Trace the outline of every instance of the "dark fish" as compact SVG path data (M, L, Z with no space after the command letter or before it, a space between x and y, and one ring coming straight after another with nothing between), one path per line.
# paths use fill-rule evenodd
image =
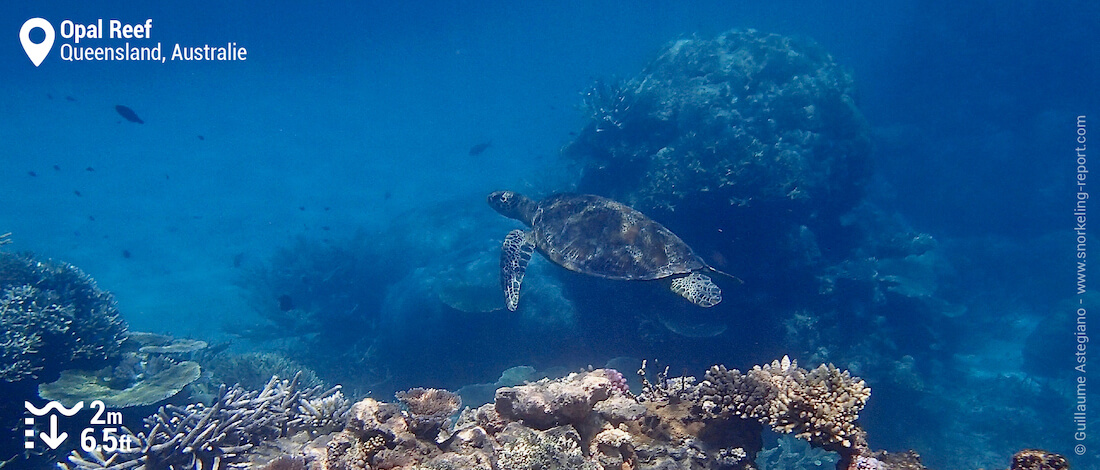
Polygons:
M304 211L306 210L305 206L299 206L298 208L300 211Z
M52 94L48 93L46 94L48 95L46 95L49 100L52 100L53 98Z
M93 222L95 221L95 217L91 215L88 216L89 221L93 221Z
M278 297L279 309L285 312L294 309L294 304L292 299L288 294L283 294Z
M34 171L28 171L28 173L27 174L32 177L36 177L37 175L38 174Z
M60 166L55 164L54 166L53 164L53 168L55 171L59 171L61 170Z
M124 249L122 252L122 256L127 259L131 258L131 252L128 250Z
M470 148L469 153L470 156L476 156L480 155L488 149L491 145L491 141L479 143Z
M122 105L116 105L115 109L122 117L128 121L140 124L145 122L140 118L137 115L132 109L126 106Z
M82 197L82 193L78 190L74 190L73 192L76 196L81 197Z
M67 101L72 102L78 101L75 98L69 95L66 95L65 98Z
M203 135L199 135L197 136L199 140L205 140L205 139Z
M89 166L88 168L87 166L85 170L90 172L94 172L96 170L93 167Z
M244 259L244 253L238 253L233 256L232 264L234 268L239 268L242 266Z

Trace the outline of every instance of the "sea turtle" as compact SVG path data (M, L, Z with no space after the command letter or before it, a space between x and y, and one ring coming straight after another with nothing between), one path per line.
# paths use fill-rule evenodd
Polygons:
M488 204L503 215L524 222L531 230L512 230L504 239L501 257L501 281L507 308L513 312L518 306L520 288L526 268L535 248L552 261L572 271L615 280L640 280L671 279L670 289L701 307L712 307L721 301L721 289L702 271L728 275L709 266L685 243L668 229L636 210L622 203L595 195L556 194L537 202L513 191L495 191L488 196Z

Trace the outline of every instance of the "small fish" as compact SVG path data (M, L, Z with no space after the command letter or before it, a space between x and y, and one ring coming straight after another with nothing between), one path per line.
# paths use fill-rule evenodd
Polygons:
M234 255L233 259L232 264L234 268L239 268L242 266L244 259L244 253L242 252L243 253L238 253Z
M140 118L137 115L132 109L126 106L122 105L116 105L115 109L122 117L128 121L140 124L145 122Z
M76 196L81 197L82 197L82 193L78 190L74 190L73 192Z
M480 155L486 151L491 145L491 141L479 143L470 148L469 153L470 156L476 156Z
M37 177L37 173L34 171L28 171L28 173L27 174L32 177Z
M85 171L92 172L93 172L96 170L92 167L90 166L85 168Z
M88 219L89 221L93 221L94 222L96 220L94 216L90 215L89 214Z
M70 95L66 95L64 99L70 102L76 102L77 100L73 97Z
M55 171L59 171L61 170L60 166L55 164L54 166L53 164L53 168Z
M291 297L287 294L283 294L277 298L279 305L279 309L284 312L289 311L294 309L294 303Z
M52 94L48 93L46 95L49 100L52 100L53 98Z
M306 209L306 207L304 206L300 206L297 208L301 211L305 211Z
M132 255L130 251L126 249L125 248L122 252L122 256L127 259L131 258Z
M197 135L198 139L204 141L205 139L203 135Z

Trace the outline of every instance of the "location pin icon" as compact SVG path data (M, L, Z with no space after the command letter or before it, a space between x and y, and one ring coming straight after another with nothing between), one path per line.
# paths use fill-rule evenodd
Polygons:
M46 20L42 18L31 18L22 25L19 35L22 46L33 64L37 67L42 63L52 48L55 37L55 32L51 24ZM39 28L43 30L45 34L44 40L40 43L34 43L30 38L30 33L34 28Z

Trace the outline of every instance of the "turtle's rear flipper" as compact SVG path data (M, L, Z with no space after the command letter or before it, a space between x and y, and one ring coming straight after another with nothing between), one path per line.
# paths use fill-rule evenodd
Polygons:
M698 306L705 307L711 307L721 302L722 298L720 288L713 282L709 276L697 273L692 273L687 276L682 277L672 280L671 286L671 290L682 296Z
M531 233L516 229L508 233L503 242L500 264L501 272L501 285L504 293L507 309L514 312L518 306L520 290L525 271L530 261L535 246L531 239Z

